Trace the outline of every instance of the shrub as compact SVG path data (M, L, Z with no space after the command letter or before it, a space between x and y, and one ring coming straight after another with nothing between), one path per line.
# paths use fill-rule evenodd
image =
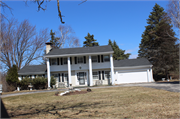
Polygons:
M31 78L26 77L22 79L19 83L20 86L22 90L25 89L27 90L28 88L28 84L29 86L31 82L32 85L33 81Z
M55 85L56 84L56 80L53 75L52 77L51 75L51 80L50 85L52 88L54 84Z
M7 83L12 86L16 87L16 83L18 82L18 70L16 65L12 65L14 66L9 69L8 70L6 78Z
M47 80L47 78L41 77L36 77L38 78L34 78L33 81L33 85L35 89L42 89L46 88Z
M59 94L59 92L55 92L55 95L58 96Z

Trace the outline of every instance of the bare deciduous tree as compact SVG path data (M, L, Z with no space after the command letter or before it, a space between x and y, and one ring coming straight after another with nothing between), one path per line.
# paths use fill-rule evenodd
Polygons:
M74 36L74 32L75 33L71 27L67 25L60 25L58 30L57 33L58 36L56 36L60 39L58 41L60 45L60 48L64 48L67 47L65 48L75 47L79 47L80 46L79 41L79 39L78 38Z
M170 0L168 5L168 9L167 10L168 14L170 17L174 26L179 29L180 29L180 0Z
M170 0L168 4L167 13L167 15L171 18L171 22L175 28L177 28L179 32L179 36L180 34L180 0ZM180 41L180 38L179 39Z
M36 26L31 25L27 20L25 20L19 24L17 20L12 19L8 21L10 22L2 22L1 25L1 37L2 41L6 41L7 42L2 42L1 54L0 61L4 64L9 68L11 68L14 63L18 68L19 69L24 66L29 65L32 61L37 60L42 57L43 52L44 44L49 38L49 34L47 29L42 30L41 29L39 33L36 32Z
M26 1L26 5L28 1L33 1L31 2L37 3L38 7L38 11L42 10L45 11L46 10L46 6L45 4L45 8L41 6L44 5L45 1L46 3L52 1L50 0L26 0L25 3ZM57 8L58 12L58 15L62 24L66 23L62 20L63 14L62 16L60 8L60 4L59 0L57 0L57 6L58 10ZM5 2L0 1L0 8L1 6L4 10L4 8L8 8L12 13L11 9L12 11L12 8L8 6ZM79 5L87 1L88 0L82 0L82 1Z
M43 2L49 2L52 0L30 0L38 4L38 12L40 9L44 11L47 9L41 6L45 3ZM66 23L62 20L63 14L62 16L60 8L60 4L59 0L57 0L58 14L59 17L62 24ZM82 1L79 5L87 1L88 0L82 0ZM29 0L25 0L27 1Z

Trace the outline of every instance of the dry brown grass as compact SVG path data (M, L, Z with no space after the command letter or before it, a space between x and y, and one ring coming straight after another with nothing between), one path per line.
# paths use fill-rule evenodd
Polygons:
M179 99L179 93L165 91L163 90L158 90L149 88L139 87L116 87L118 88L95 89L88 93L76 95L64 96L54 96L54 92L33 94L18 96L3 98L3 101L8 112L11 117L20 118L179 118L179 106L180 108Z

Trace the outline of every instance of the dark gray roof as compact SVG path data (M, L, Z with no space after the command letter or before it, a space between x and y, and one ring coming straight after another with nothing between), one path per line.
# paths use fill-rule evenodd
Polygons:
M106 45L104 46L87 47L73 48L54 49L51 49L49 53L44 56L55 55L62 55L75 54L92 53L107 52L113 52L113 50L111 46L109 45Z
M118 60L114 60L114 67L127 67L136 66L149 65L153 65L145 58L141 58L137 59L132 59Z
M42 74L46 72L47 65L46 67L46 65L29 65L31 66L26 66L19 70L18 73L19 74Z

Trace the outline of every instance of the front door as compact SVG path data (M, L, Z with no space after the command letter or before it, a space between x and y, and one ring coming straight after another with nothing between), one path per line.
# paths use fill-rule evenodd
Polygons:
M78 75L79 85L85 85L85 72L79 72Z

